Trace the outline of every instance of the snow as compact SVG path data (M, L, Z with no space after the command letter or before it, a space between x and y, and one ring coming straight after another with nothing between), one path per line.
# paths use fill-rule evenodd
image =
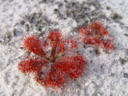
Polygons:
M76 1L68 0L1 0L0 3L0 63L0 96L128 96L128 42L127 44L128 38L128 1L126 0L74 0ZM77 27L82 26L80 25L85 25L89 22L94 21L92 20L96 20L102 22L109 32L111 34L115 37L114 41L116 48L112 53L108 54L101 49L99 55L97 55L94 49L89 47L90 48L85 48L79 43L79 49L88 60L88 67L85 71L83 75L75 81L71 81L67 84L65 88L54 90L50 88L46 88L40 85L29 75L21 73L17 68L17 66L21 59L24 57L25 53L23 49L21 49L21 43L23 39L27 34L31 34L35 33L39 35L42 34L47 34L48 30L56 29L60 29L62 34L68 34L77 35L76 31Z

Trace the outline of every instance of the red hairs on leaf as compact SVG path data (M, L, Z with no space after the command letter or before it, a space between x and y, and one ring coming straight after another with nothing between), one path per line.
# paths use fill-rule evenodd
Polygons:
M28 49L30 51L37 55L44 57L45 55L45 54L42 48L41 43L39 39L39 38L34 35L32 35L27 37L26 37L24 41L24 47Z

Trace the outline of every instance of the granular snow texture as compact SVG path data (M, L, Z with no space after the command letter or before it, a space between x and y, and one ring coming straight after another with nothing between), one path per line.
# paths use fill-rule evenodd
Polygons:
M0 96L128 96L128 6L128 0L1 0L0 3ZM76 80L69 82L68 83L65 88L57 89L59 90L54 90L50 88L46 88L38 84L31 76L26 74L22 74L17 68L17 66L21 59L23 59L26 54L21 47L23 38L28 34L47 35L47 31L54 29L60 29L62 34L78 35L77 34L76 30L79 26L86 25L94 20L102 22L105 27L114 37L115 50L109 54L100 49L100 53L98 53L92 48L83 46L79 43L79 49L88 60L88 67L85 71L81 77Z

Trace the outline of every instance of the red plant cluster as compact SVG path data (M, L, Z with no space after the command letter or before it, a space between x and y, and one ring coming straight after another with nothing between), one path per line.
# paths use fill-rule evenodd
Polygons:
M85 26L78 29L80 30L78 30L80 33L80 37L81 37L83 42L88 45L92 45L98 48L101 47L106 51L108 52L109 51L114 49L113 38L103 26L100 22L92 22L92 23L87 26Z
M35 80L42 85L46 86L47 87L61 87L67 82L70 80L75 79L81 76L85 67L87 63L87 60L84 60L83 56L79 54L75 54L73 50L77 49L77 44L76 40L72 39L67 39L65 35L64 37L58 30L54 30L47 35L49 36L42 37L38 37L35 35L31 35L25 38L23 44L24 44L24 48L28 51L35 54L34 56L28 56L30 57L25 59L27 60L23 60L18 64L18 68L21 72L25 73L23 72L33 73L34 75ZM93 22L87 26L82 27L78 30L80 34L79 35L81 40L87 45L92 45L97 47L98 48L100 47L107 51L109 51L114 49L114 46L112 37L103 26L101 23L97 22Z
M72 56L67 56L70 55L65 52L70 51L72 51L70 50L77 47L76 41L71 39L72 40L65 40L61 33L56 30L54 31L49 33L49 34L47 37L43 38L40 40L40 38L34 35L33 35L26 37L23 43L25 48L36 55L36 57L32 57L26 58L26 60L21 61L18 65L18 69L24 72L34 73L34 77L38 83L39 82L41 84L46 86L47 87L60 87L64 85L69 79L75 79L80 76L81 76L85 67L86 63L87 63L82 56L77 54L76 56L75 54ZM51 50L48 52L45 50L49 47L51 47ZM48 54L49 53L51 54Z

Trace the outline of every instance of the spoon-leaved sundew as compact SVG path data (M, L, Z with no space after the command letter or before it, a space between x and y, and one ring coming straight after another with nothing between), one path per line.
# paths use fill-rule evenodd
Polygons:
M40 84L46 87L50 87L55 88L63 87L69 80L76 79L81 76L86 66L87 62L81 54L74 53L74 49L75 51L77 48L77 41L76 41L72 39L67 39L66 36L62 35L58 30L54 30L54 31L49 32L48 36L43 37L39 37L35 35L30 35L25 38L23 42L23 47L28 51L33 54L34 54L34 56L29 54L25 60L21 60L19 64L18 63L18 68L21 72L26 73L24 72L33 73L34 77L35 80Z

